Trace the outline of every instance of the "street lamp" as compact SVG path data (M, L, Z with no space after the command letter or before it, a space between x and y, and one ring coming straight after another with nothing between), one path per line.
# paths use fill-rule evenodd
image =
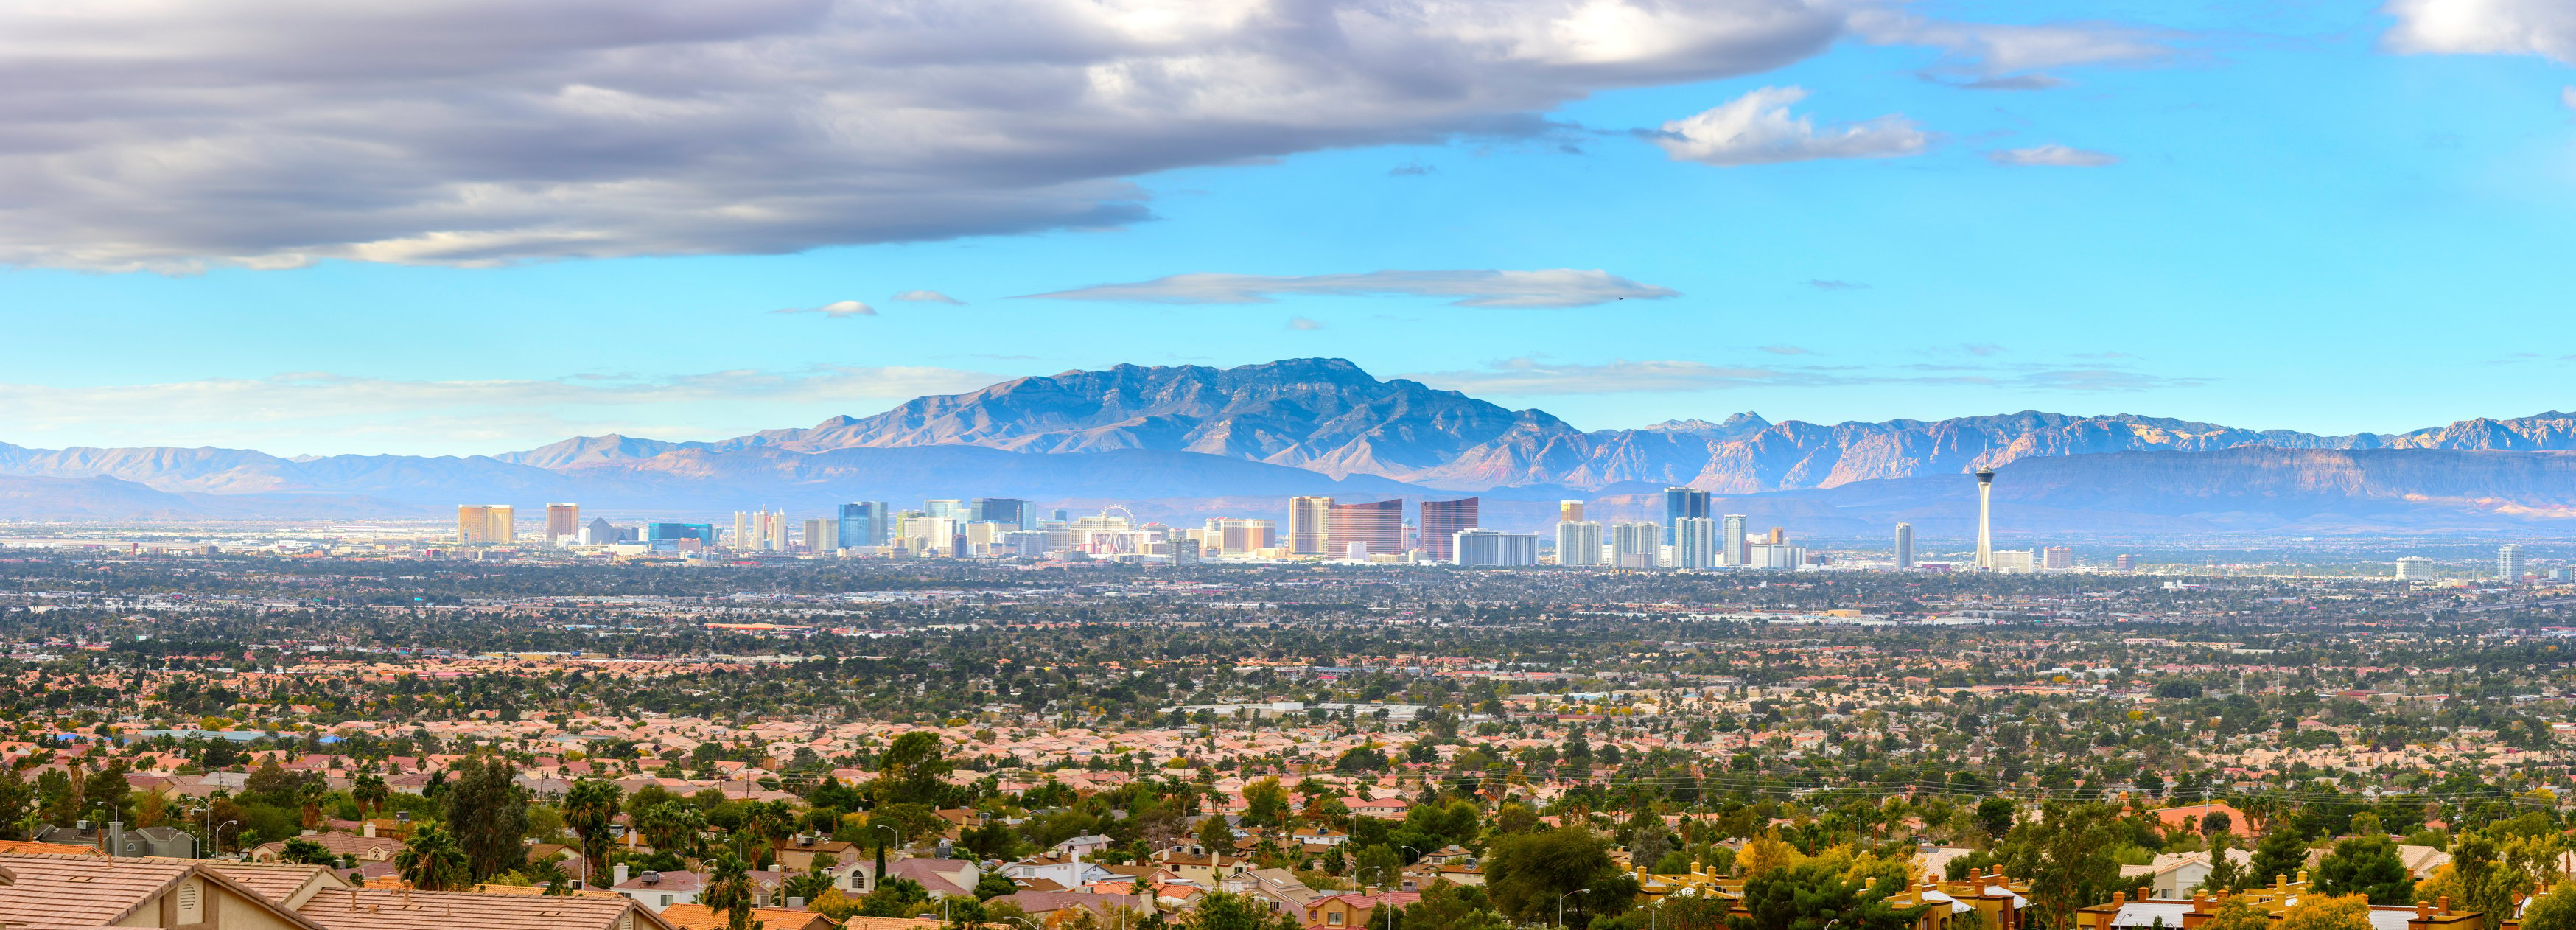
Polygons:
M214 829L213 838L214 849L219 856L220 853L220 834L225 827L238 826L238 820L228 820Z
M1557 927L1563 928L1563 907L1565 898L1573 894L1587 893L1592 889L1579 889L1560 894L1557 902L1558 908Z

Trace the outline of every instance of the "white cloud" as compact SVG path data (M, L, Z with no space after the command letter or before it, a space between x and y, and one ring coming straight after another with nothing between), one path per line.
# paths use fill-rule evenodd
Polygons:
M1674 159L1729 166L1843 158L1872 158L1916 155L1926 148L1931 138L1907 119L1893 115L1819 131L1807 117L1790 115L1788 108L1808 94L1799 87L1765 87L1686 119L1668 122L1650 138Z
M1544 130L1538 114L1596 91L1758 73L1823 51L1843 30L1842 16L1821 0L740 0L385 0L186 4L155 0L0 5L0 139L0 263L107 269L187 270L215 263L278 268L324 259L463 265L595 256L788 252L826 245L1112 226L1150 217L1133 175L1329 148Z
M876 316L877 312L871 305L855 300L841 300L810 308L784 308L771 312L779 314L817 314L836 319L860 316Z
M2059 144L2048 144L2035 147L1989 151L1987 158L1998 165L2027 166L2094 167L2116 164L2121 160L2117 157L2106 153L2074 148Z
M943 368L826 366L792 371L738 370L667 377L581 375L550 379L423 381L317 373L89 387L0 383L0 439L24 445L220 445L273 451L449 454L466 447L495 451L532 446L574 435L616 431L672 439L722 438L843 413L862 414L914 396L967 391L1002 380L997 375Z
M893 295L892 299L904 302L921 302L940 303L963 306L964 302L938 291L917 289L899 292Z
M2561 98L2562 104L2571 109L2576 109L2576 85L2562 87Z
M1626 279L1596 269L1521 270L1377 271L1371 273L1283 276L1200 273L1174 275L1143 282L1109 284L1025 296L1029 298L1183 304L1247 304L1272 302L1273 296L1285 294L1354 296L1391 294L1459 298L1451 302L1461 307L1556 308L1587 306L1629 299L1660 299L1679 296L1679 292Z
M1937 21L1890 9L1864 7L1853 14L1849 22L1856 35L1873 44L1934 46L1945 50L1944 59L1925 72L1924 76L1975 89L2024 90L2044 89L2068 83L2043 70L2083 65L2151 63L2175 56L2173 32L2109 23L1984 24Z
M1325 323L1301 316L1291 318L1287 324L1287 328L1294 331L1319 331L1325 328Z
M2383 11L2398 21L2382 38L2386 48L2404 53L2467 54L2518 54L2546 56L2567 63L2576 63L2576 6L2561 0L2389 0Z

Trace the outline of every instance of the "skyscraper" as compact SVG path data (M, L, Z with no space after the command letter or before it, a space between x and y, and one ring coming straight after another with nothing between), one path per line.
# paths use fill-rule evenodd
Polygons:
M1618 523L1612 527L1612 562L1615 567L1626 569L1651 569L1658 565L1661 543L1662 525L1650 522Z
M1674 520L1673 567L1684 569L1706 569L1716 565L1716 537L1719 531L1718 521L1703 517L1684 517Z
M579 505L572 503L550 503L546 505L547 524L546 537L548 545L554 545L564 538L577 536L580 530Z
M1458 532L1479 527L1479 497L1469 497L1450 501L1422 501L1419 511L1419 532L1422 548L1430 559L1439 562L1453 562L1456 555L1451 538Z
M972 514L965 500L961 499L930 499L924 501L923 511L927 516L962 521L971 520Z
M1463 566L1506 567L1536 566L1538 537L1534 534L1516 534L1483 529L1467 529L1454 533L1451 548L1456 554L1451 562Z
M1777 546L1787 544L1784 527L1775 526L1769 530L1767 544Z
M891 533L887 504L883 502L854 502L840 505L838 509L839 529L838 538L841 547L875 547L885 545Z
M2518 545L2508 544L2500 547L2497 556L2497 574L2508 584L2520 584L2527 570L2524 554Z
M2116 570L2126 572L2135 570L2136 564L2134 554L2120 554L2115 557L2114 564Z
M1663 544L1669 545L1675 542L1674 527L1676 521L1683 518L1696 517L1704 518L1710 516L1710 496L1708 492L1680 486L1666 488L1663 493L1664 503Z
M747 512L737 510L733 514L733 529L727 543L735 550L742 551L757 550L757 530L751 514Z
M1974 473L1978 482L1979 505L1978 524L1978 536L1975 568L1990 570L1995 568L1992 546L1990 515L1991 486L1995 472L1990 468L1981 467Z
M838 540L838 521L833 519L809 519L804 522L803 550L810 553L825 554L837 551L840 547Z
M652 543L694 541L697 546L715 546L715 531L712 525L679 523L648 523L645 542Z
M973 521L999 523L1011 528L1027 528L1033 526L1035 513L1032 505L1027 500L1010 498L977 498L968 502Z
M1558 563L1565 566L1589 567L1603 565L1603 526L1597 522L1577 520L1562 520L1557 523L1555 541Z
M1894 566L1900 570L1912 569L1914 563L1913 529L1910 523L1900 522L1895 525L1894 552Z
M1367 503L1329 505L1325 550L1347 558L1354 544L1364 546L1366 555L1396 555L1402 552L1404 502L1399 498Z
M1719 555L1718 564L1724 566L1739 566L1745 563L1748 551L1748 518L1744 515L1724 515L1718 537Z
M2421 580L2433 577L2433 561L2427 558L2410 556L2397 559L2395 563L2395 578L2402 580Z
M458 542L463 545L509 545L515 543L514 509L512 505L460 505L458 509Z
M1289 548L1292 555L1325 556L1329 540L1330 513L1334 505L1333 498L1317 496L1299 496L1291 498L1289 518Z
M1559 522L1576 522L1584 520L1584 502L1580 500L1566 499L1559 501Z
M2074 564L2071 546L2052 546L2042 548L2039 568L2047 570L2061 570L2072 569Z

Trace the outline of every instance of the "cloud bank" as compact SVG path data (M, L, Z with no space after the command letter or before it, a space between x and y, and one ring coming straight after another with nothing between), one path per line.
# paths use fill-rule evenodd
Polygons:
M2395 52L2424 54L2515 54L2543 56L2576 65L2576 6L2560 0L2391 0L2383 10L2398 21L2383 37L2383 44Z
M1988 160L2000 165L2019 166L2095 167L2116 164L2121 160L2117 157L2106 153L2074 148L2059 144L2047 144L2035 147L1992 151L1987 153Z
M1563 308L1588 306L1630 299L1660 299L1680 296L1678 291L1640 283L1595 269L1383 271L1365 273L1298 276L1269 276L1211 273L1179 274L1142 282L1100 285L1023 297L1040 299L1181 304L1267 304L1279 295L1319 295L1342 296L1399 295L1458 298L1450 302L1458 306L1509 308Z
M877 312L871 305L855 300L841 300L810 308L783 308L772 312L778 314L816 314L835 319L863 316L876 316Z
M1693 116L1666 123L1649 137L1674 159L1729 166L1843 158L1881 158L1918 154L1928 146L1930 137L1902 116L1886 116L1866 122L1818 130L1806 116L1792 116L1788 109L1808 94L1800 87L1765 87Z
M177 4L150 0L0 6L0 76L12 90L0 117L0 263L110 270L293 266L326 258L464 266L552 258L791 252L820 246L1113 226L1150 218L1135 174L1329 148L1541 131L1537 114L1590 92L1758 73L1823 51L1844 29L1834 4L1786 0L763 0L406 0Z

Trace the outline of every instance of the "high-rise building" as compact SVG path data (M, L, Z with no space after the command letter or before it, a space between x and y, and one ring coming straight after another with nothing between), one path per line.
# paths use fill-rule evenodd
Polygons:
M1291 497L1289 519L1289 548L1292 555L1327 556L1330 536L1330 514L1334 504L1333 498L1317 496Z
M1664 513L1662 543L1668 545L1673 544L1675 521L1684 518L1698 517L1703 518L1710 516L1710 492L1680 486L1666 488L1663 493Z
M1786 545L1785 531L1783 527L1775 526L1769 529L1767 543L1775 546Z
M833 519L809 519L804 521L804 535L802 544L804 551L811 553L829 553L837 551L840 547L838 540L838 521Z
M757 549L757 526L751 513L737 510L733 514L733 527L726 543L733 549L739 551L751 551Z
M1585 520L1584 511L1585 505L1582 500L1565 499L1559 501L1559 522L1579 522Z
M963 521L971 519L972 515L966 501L962 499L930 499L924 501L923 510L926 516Z
M2135 570L2136 563L2135 556L2130 554L2121 554L2114 557L2114 568L2119 571L2126 572Z
M1744 515L1725 515L1722 520L1719 535L1720 550L1718 564L1722 566L1733 566L1745 564L1748 551L1748 518Z
M2527 565L2521 546L2508 544L2500 547L2497 556L2497 575L2508 584L2520 584L2527 571Z
M1894 567L1899 570L1907 570L1912 568L1914 563L1913 542L1913 529L1910 523L1900 522L1895 524L1894 549Z
M1578 520L1562 520L1556 526L1555 542L1558 564L1566 566L1587 567L1603 564L1603 526L1597 522Z
M2421 580L2433 577L2433 562L2429 558L2408 556L2397 559L2395 565L2395 577L2400 580Z
M2066 570L2075 567L2071 547L2061 546L2043 547L2040 567L2046 570Z
M1716 566L1718 522L1707 517L1680 517L1673 523L1672 567L1683 569L1706 569Z
M1452 539L1458 532L1479 527L1479 497L1469 497L1450 501L1422 501L1419 510L1419 535L1422 548L1430 559L1439 562L1452 562L1455 558Z
M1978 535L1975 568L1991 570L1996 568L1992 546L1990 515L1991 486L1995 472L1990 468L1980 468L1975 473L1978 483L1979 510L1978 515Z
M1801 547L1784 544L1761 543L1748 545L1744 567L1762 569L1796 570L1806 563L1807 552Z
M1275 522L1270 520L1223 518L1208 519L1202 532L1201 554L1217 556L1248 556L1260 550L1277 547Z
M514 509L512 505L460 505L458 509L458 542L462 545L512 545L515 541Z
M1503 567L1526 567L1537 565L1538 538L1536 534L1517 534L1484 529L1465 529L1453 533L1450 548L1455 554L1452 563L1462 566Z
M548 503L546 507L547 527L546 534L547 544L553 545L566 538L577 536L580 530L579 505L574 503Z
M1626 569L1650 569L1658 566L1663 525L1651 522L1616 523L1611 529L1612 541L1612 562L1614 567Z
M1016 529L1034 526L1035 509L1027 500L1010 498L977 498L968 502L973 521L998 523Z
M654 543L694 541L696 546L713 547L716 543L716 533L712 524L698 524L657 522L648 524L645 542Z
M839 546L850 548L884 546L891 533L887 504L883 502L853 502L840 505L838 509L838 530L836 538Z
M2040 563L2036 552L2029 550L1989 551L1989 568L1996 572L2010 574L2029 573L2037 569Z
M1356 504L1331 504L1328 513L1326 550L1347 556L1353 545L1364 545L1366 555L1397 555L1403 552L1403 500L1398 499Z

